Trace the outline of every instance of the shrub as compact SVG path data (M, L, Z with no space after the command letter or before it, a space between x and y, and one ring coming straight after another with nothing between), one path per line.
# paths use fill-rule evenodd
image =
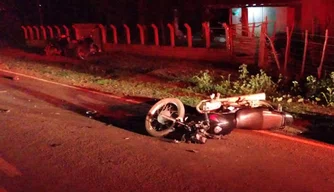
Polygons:
M218 92L224 96L228 96L238 94L250 94L255 93L264 92L270 95L275 93L277 89L277 85L272 81L271 77L266 74L262 69L259 73L255 75L251 75L247 69L247 65L241 65L239 68L239 77L235 82L230 80L231 74L227 78L221 75L221 80L215 84L215 79L210 75L208 71L201 71L200 74L193 77L192 82L196 85L192 88L195 90L203 93L214 92Z

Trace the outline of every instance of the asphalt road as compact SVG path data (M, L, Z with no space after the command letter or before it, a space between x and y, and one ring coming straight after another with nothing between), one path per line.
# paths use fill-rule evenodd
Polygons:
M332 146L276 137L254 131L236 130L222 140L210 140L206 145L190 144L178 144L156 139L142 134L144 126L143 118L150 105L146 103L131 103L102 94L96 94L86 91L47 83L23 77L16 81L11 79L8 74L0 73L0 192L22 192L109 191L252 191L261 191L332 192L334 188L334 150ZM100 115L98 120L89 118L85 112L95 110Z

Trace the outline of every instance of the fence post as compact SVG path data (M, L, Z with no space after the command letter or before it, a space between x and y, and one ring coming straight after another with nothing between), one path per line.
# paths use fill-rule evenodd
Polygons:
M170 36L171 46L174 47L175 47L175 30L173 26L173 24L172 26L169 22L167 25L170 31Z
M159 35L157 26L155 24L151 24L152 28L153 28L154 32L155 45L158 46L159 46Z
M322 52L321 62L318 68L317 69L318 78L321 78L321 76L323 65L325 54L327 46L328 38L328 29L326 29L325 35L325 39Z
M59 27L56 25L54 26L57 32L57 35L60 36L61 35L61 31Z
M47 26L48 30L49 30L50 36L51 39L55 37L54 36L53 30L51 26Z
M301 70L300 75L301 79L304 75L305 65L307 53L308 41L308 30L306 30L305 33L305 40L304 45L303 58Z
M188 47L190 47L191 49L192 45L192 31L190 26L188 25L190 24L185 23L184 26L186 27L187 31L187 35Z
M79 38L80 33L79 35L79 30L76 26L72 25L73 30L74 28L75 34L75 38L77 41L80 37Z
M126 34L127 44L131 44L131 38L130 31L129 27L125 24L123 24L124 28L125 28Z
M137 26L139 30L141 44L144 45L145 44L144 29L142 25L138 24L137 25Z
M291 37L289 29L289 27L286 27L286 40L287 38L286 43L285 55L284 68L284 74L286 74L287 70L287 66L289 58L290 49Z
M233 53L232 40L232 35L230 29L230 27L225 23L222 24L225 29L226 43L227 48L230 52L231 54Z
M269 40L270 44L274 57L278 70L281 70L280 65L280 63L278 57L277 52L275 48L274 44L270 37L269 38L268 34L265 34L267 39Z
M32 27L28 25L27 28L29 32L30 38L32 40L34 40L34 35Z
M271 39L274 41L275 41L276 35L277 25L276 21L274 21L274 25L272 37Z
M69 38L70 35L68 27L65 25L63 25L63 27L65 31L66 36L68 36Z
M204 30L205 39L206 43L206 48L209 48L210 46L210 30L208 22L204 22L203 21L202 26Z
M117 31L117 29L114 25L110 24L111 29L113 30L114 44L118 44Z
M25 26L21 26L21 28L22 28L24 32L24 36L26 40L29 39L28 34L27 28Z
M40 35L39 28L37 26L33 26L33 29L35 29L36 35L36 39L39 40L40 40Z
M267 66L267 60L266 56L267 56L266 46L266 42L267 26L267 18L266 16L266 21L261 24L260 42L259 49L259 61L258 66L261 68L266 68Z
M44 41L45 40L47 40L46 30L44 26L40 26L40 27L42 31Z
M102 43L103 45L107 43L107 38L106 29L104 25L100 24L98 24L98 28L99 27L101 31L101 35Z

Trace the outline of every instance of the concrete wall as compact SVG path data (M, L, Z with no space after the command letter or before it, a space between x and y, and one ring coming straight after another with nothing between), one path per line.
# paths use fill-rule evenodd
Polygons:
M231 62L232 58L230 54L227 50L223 49L198 48L178 47L164 46L146 45L130 44L132 45L124 44L114 44L108 43L104 44L103 48L105 52L125 52L133 54L138 54L146 56L154 56L176 58L185 59L206 61L217 62ZM32 47L45 48L47 41L45 40L26 40L27 46Z
M104 47L105 51L110 52L120 51L125 52L149 56L156 56L176 58L185 59L197 60L217 62L231 62L231 57L230 53L226 50L222 49L215 49L199 48L177 47L165 46L143 45L134 45L116 44L118 45L107 43Z

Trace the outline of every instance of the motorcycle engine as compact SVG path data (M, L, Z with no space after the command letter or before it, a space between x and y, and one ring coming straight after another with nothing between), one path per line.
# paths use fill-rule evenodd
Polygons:
M235 115L234 113L228 114L224 114L214 113L208 115L210 123L210 128L207 132L211 134L218 135L226 135L230 133L236 126L236 122Z

